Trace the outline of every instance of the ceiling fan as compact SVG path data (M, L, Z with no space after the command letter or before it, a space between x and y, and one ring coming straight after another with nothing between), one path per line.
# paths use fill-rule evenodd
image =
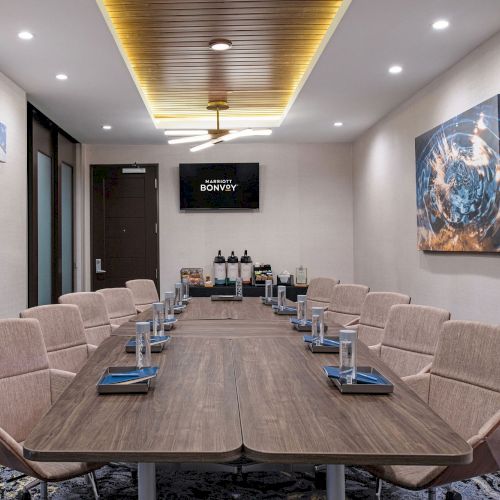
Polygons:
M187 136L182 138L168 140L168 144L175 144L192 143L206 141L201 144L195 146L190 149L191 152L199 151L213 146L222 142L226 142L243 137L258 136L266 136L271 135L272 129L256 129L248 128L241 130L233 130L221 129L219 126L219 112L230 108L226 101L212 101L207 104L207 109L211 111L216 111L216 129L206 130L177 130L165 131L165 135L169 136Z

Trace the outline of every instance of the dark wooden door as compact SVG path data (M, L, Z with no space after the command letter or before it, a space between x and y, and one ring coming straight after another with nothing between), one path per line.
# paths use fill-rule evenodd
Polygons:
M91 221L92 249L91 262L92 290L110 287L122 287L127 280L144 278L153 280L158 288L159 265L158 226L157 165L91 165Z

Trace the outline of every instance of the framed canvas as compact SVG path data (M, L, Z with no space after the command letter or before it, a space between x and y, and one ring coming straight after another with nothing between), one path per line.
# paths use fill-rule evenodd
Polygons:
M500 96L495 96L449 120L416 138L415 142L416 164L417 230L418 248L425 251L456 252L500 252L500 163L499 116Z
M7 160L7 128L5 124L1 122L0 123L0 162L5 163Z

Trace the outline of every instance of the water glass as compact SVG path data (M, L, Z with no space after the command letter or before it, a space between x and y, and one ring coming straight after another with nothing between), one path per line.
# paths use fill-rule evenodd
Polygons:
M163 336L164 334L165 309L165 305L162 301L157 303L153 303L153 336Z
M312 333L313 341L315 345L322 345L324 341L324 307L312 307Z
M273 281L271 280L266 280L265 283L265 297L266 301L270 301L272 299L273 295Z
M173 320L174 318L174 292L170 291L164 293L164 304L165 316L166 320Z
M176 284L175 282L175 294L174 305L177 306L182 305L182 284L181 282L177 282Z
M238 297L243 297L243 290L242 279L241 277L237 277L235 281L235 295Z
M307 296L305 295L297 295L297 319L299 324L301 325L305 325L307 321Z
M140 369L148 367L151 367L151 354L150 331L150 326L149 322L136 322L136 367Z
M182 291L183 299L189 299L189 279L187 278L183 278L182 281Z
M281 285L279 286L278 287L278 296L277 303L278 309L279 311L283 311L286 305L286 286Z
M341 383L348 384L356 383L356 367L357 359L356 361L357 345L357 332L354 330L341 330L339 335L340 347L340 379Z

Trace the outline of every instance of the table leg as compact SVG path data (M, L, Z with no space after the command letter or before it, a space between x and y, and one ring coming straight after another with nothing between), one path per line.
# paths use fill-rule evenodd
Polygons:
M327 500L345 500L345 469L344 465L338 464L327 464L326 485L326 496Z
M156 500L156 469L154 463L138 463L138 500Z

